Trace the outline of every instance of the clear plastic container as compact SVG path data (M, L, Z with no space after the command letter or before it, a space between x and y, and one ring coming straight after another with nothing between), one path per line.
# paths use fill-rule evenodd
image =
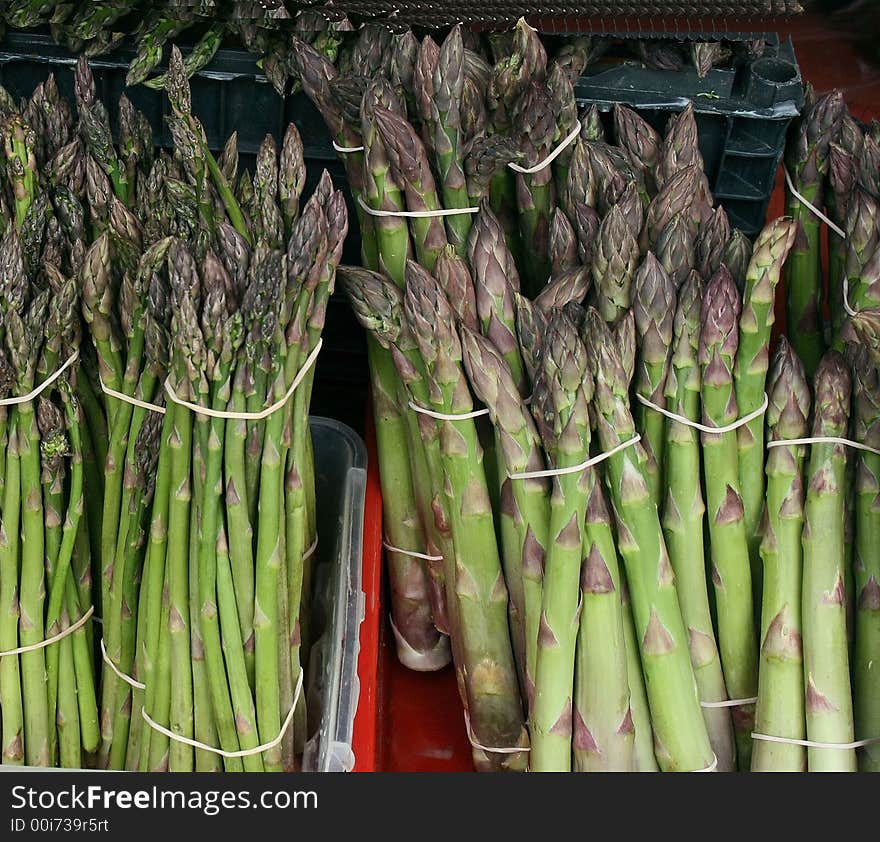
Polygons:
M355 761L352 745L355 715L359 698L358 659L360 647L359 633L364 614L365 599L362 588L362 550L367 471L367 451L362 439L349 427L332 419L312 416L311 423L315 459L318 539L314 577L313 603L314 641L310 654L306 689L309 714L309 737L303 756L303 769L310 771L351 771Z

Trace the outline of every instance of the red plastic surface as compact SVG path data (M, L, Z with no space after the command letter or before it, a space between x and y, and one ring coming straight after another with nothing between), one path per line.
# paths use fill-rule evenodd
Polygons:
M454 674L451 668L432 674L415 673L402 667L397 661L383 603L374 619L380 629L378 657L377 724L373 736L376 741L376 769L391 771L471 771L472 766ZM803 76L820 92L838 88L844 90L848 104L855 115L865 121L880 113L880 68L862 56L851 36L832 30L822 17L812 15L779 25L780 34L793 36ZM770 207L770 218L781 216L785 212L781 177ZM375 475L374 439L370 436L373 494L378 495L378 482ZM356 746L360 745L358 727L363 710L359 709L356 725ZM367 597L371 606L376 604L374 592ZM366 702L362 677L362 707ZM357 768L365 768L359 756ZM380 529L378 518L371 527ZM363 648L366 629L361 629ZM362 660L367 653L362 649Z
M368 450L368 470L364 519L362 586L365 596L364 618L360 628L360 650L358 662L358 673L360 688L358 707L355 718L353 736L353 749L355 757L354 771L375 771L378 767L378 760L379 678L380 635L383 618L382 599L382 502L371 413L368 413L366 442Z

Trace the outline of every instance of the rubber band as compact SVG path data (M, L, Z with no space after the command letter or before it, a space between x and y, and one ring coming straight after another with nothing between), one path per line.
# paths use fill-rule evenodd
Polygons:
M372 208L364 202L363 198L359 195L357 201L361 208L370 215L377 217L404 218L430 218L443 217L467 214L475 214L479 212L480 207L453 208L424 211L397 211L377 210Z
M717 756L713 751L713 761L706 767L694 771L691 773L703 773L714 772L717 770L718 760Z
M141 714L143 719L152 729L174 741L188 745L194 748L216 754L225 758L235 758L249 756L265 752L279 745L282 741L293 719L301 693L303 684L304 672L301 668L299 675L292 705L283 723L279 734L271 741L250 749L231 751L226 751L175 733L154 721L147 713L146 709L142 708Z
M783 744L797 745L809 748L839 750L852 750L868 746L876 743L880 743L880 737L876 737L855 741L848 743L829 743L791 738L780 737L753 732L751 735L752 739Z
M554 150L545 158L536 165L529 167L524 167L514 162L509 162L507 167L516 172L522 174L534 174L544 169L552 163L580 134L582 126L579 120L576 120L575 126L568 136L560 142Z
M439 420L450 421L466 420L489 415L490 413L488 409L484 408L465 413L456 414L436 412L432 410L410 401L408 406L416 412Z
M339 153L344 154L363 152L365 148L364 146L345 147L340 145L334 140L332 144L333 149Z
M700 703L701 707L710 709L736 707L743 706L756 703L758 700L758 696L748 698L716 701L712 702L708 701L701 701Z
M830 229L843 239L847 239L846 232L838 226L813 204L808 200L796 189L786 166L782 166L788 188L791 193L818 218L827 224Z
M842 281L842 303L845 311L850 317L854 317L857 315L857 311L851 306L849 299L849 280L846 276Z
M22 396L18 396L0 399L0 406L9 406L23 404L31 401L51 386L69 367L75 363L79 356L79 351L77 348L71 355L62 365L37 387L27 394Z
M132 677L122 672L107 654L103 638L103 636L100 641L100 648L103 660L108 664L117 677L135 689L145 690L147 686Z
M795 439L777 440L767 442L766 447L771 448L775 447L814 444L838 444L864 451L880 456L880 450L859 442L841 437L807 437Z
M524 480L566 475L580 472L600 463L622 451L638 443L641 439L641 435L637 434L633 438L619 444L611 450L593 457L578 465L565 468L544 470L521 473L507 474L508 478L512 480Z
M641 395L636 395L637 400L645 406L683 425L708 434L722 434L734 431L746 425L764 414L769 406L769 397L765 391L763 401L760 407L747 415L740 418L730 424L719 427L715 427L699 423L659 406Z
M318 543L318 537L316 537L310 546L305 550L303 554L302 559L304 561L311 557L317 549Z
M263 420L284 406L299 386L314 363L322 346L323 339L319 339L317 345L307 358L283 397L271 405L258 412L239 412L216 410L183 400L176 393L168 380L165 381L165 390L171 400L178 405L186 407L199 414L221 419L240 420Z
M47 647L59 641L72 634L87 622L94 612L94 606L90 606L81 618L57 634L38 643L20 647L6 651L0 651L0 658L8 656L13 656L39 650Z
M109 396L131 405L164 415L167 411L166 407L153 404L125 394L107 386L99 374L99 384L102 391Z
M426 554L414 551L405 550L392 545L383 538L383 546L389 551L402 555L428 561L442 561L444 557L441 555L439 556Z
M467 737L472 747L490 754L521 754L530 752L530 747L487 747L479 743L475 738L473 734L468 713L466 709L463 710L465 720Z

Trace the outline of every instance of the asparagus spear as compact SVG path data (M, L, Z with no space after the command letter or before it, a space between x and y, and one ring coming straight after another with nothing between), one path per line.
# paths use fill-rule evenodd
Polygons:
M507 625L507 591L503 580L481 454L473 419L441 422L441 453L447 480L451 522L456 558L456 592L461 621L461 637L467 683L467 708L474 741L490 751L474 746L474 757L477 768L524 768L525 754L492 754L491 748L525 748L528 744L517 688L516 674ZM452 320L452 311L434 280L415 263L407 263L406 316L419 344L431 387L432 408L441 412L458 414L472 410L472 403L461 368L461 351Z
M878 519L876 510L877 478L880 474L880 457L867 451L857 451L855 490L856 497L855 552L854 568L856 600L855 629L852 670L856 738L863 739L871 738L880 726L878 701L877 675L872 665L876 662L880 629L877 619L880 614L880 572L876 550ZM852 364L854 383L854 439L874 448L880 447L880 397L877 371L863 353L856 356ZM859 768L865 772L880 769L880 752L876 745L868 745L859 754Z
M701 701L710 703L727 700L727 693L712 621L707 589L704 538L705 508L700 475L701 465L699 436L695 429L670 418L665 427L664 462L667 489L665 499L661 500L664 535L676 581L683 621L688 629L690 653ZM703 283L699 274L693 271L679 291L673 329L672 355L665 390L667 405L675 413L695 422L699 421L701 377L698 357ZM734 771L736 764L731 717L727 707L703 707L703 716L720 771Z
M723 433L702 433L703 463L711 552L711 568L715 594L720 652L727 688L732 699L747 699L755 696L757 688L757 648L748 542L740 486L736 430ZM738 325L742 304L730 273L722 266L707 287L703 299L699 356L702 373L703 424L721 428L736 421L739 415L734 388L733 371L738 342ZM749 768L752 743L751 737L752 705L745 704L732 709L737 739L737 755L740 768Z
M467 251L473 275L476 308L483 333L504 357L521 394L525 392L525 373L516 336L514 304L514 295L519 292L519 277L513 258L506 245L503 231L488 202L484 199L471 229Z
M761 554L764 564L761 631L762 635L755 728L758 733L797 740L805 738L803 651L801 634L802 552L801 537L804 519L804 468L805 448L801 445L785 445L769 449L767 460L767 505L764 518ZM768 388L770 398L767 419L769 440L779 442L806 437L811 397L803 366L786 339L781 338L775 355ZM752 771L806 771L806 750L798 745L756 740L752 758Z
M722 262L728 269L733 277L738 289L744 289L747 269L750 263L753 249L752 241L739 229L733 229L723 257Z
M634 729L633 752L633 770L640 772L659 772L659 767L654 749L654 739L644 674L642 668L640 652L636 634L630 594L626 583L624 570L621 570L621 597L624 627L624 638L627 672L630 694L630 707Z
M571 761L575 653L581 606L579 582L585 539L584 533L589 486L586 471L563 473L554 477L551 499L548 538L535 675L535 695L531 723L532 748L531 769L538 771L569 771ZM548 322L544 348L533 394L533 413L551 466L559 471L578 465L589 450L589 403L592 393L592 385L587 369L586 351L574 327L563 313L556 313Z
M552 167L546 166L534 173L516 175L516 191L521 233L525 249L524 256L528 289L534 294L543 287L549 274L549 234L550 216L555 200L555 186ZM533 80L525 89L515 115L516 128L528 167L533 167L545 160L552 150L556 133L553 105L545 85Z
M408 211L432 211L440 209L441 205L436 186L424 146L412 126L403 118L388 109L376 106L375 111L376 127L384 144L392 170L398 182L403 185ZM410 228L416 257L425 269L432 271L438 255L447 242L442 220L436 217L411 219Z
M775 291L787 258L795 240L797 229L793 222L783 219L769 224L757 238L747 271L734 373L736 402L740 415L744 416L759 409L763 402L768 368L771 332L775 319ZM737 431L739 454L739 478L746 532L749 548L756 608L760 603L760 522L764 499L764 420L759 416Z
M340 274L357 318L374 339L376 347L387 352L390 348L401 379L419 403L428 401L423 368L412 338L407 336L407 327L403 319L403 294L387 277L357 267L341 267ZM391 589L391 611L399 657L409 668L426 671L436 669L449 662L449 642L435 627L431 613L430 586L426 566L416 557L389 551L389 585ZM417 421L422 440L413 443L423 448L431 472L432 498L428 501L432 519L430 534L425 536L414 503L411 516L405 521L386 525L395 531L389 534L389 541L396 543L402 536L416 542L428 537L437 540L437 549L444 557L440 562L446 566L446 595L453 595L454 571L449 570L449 559L453 555L451 537L447 535L446 500L440 492L443 481L437 425L433 419L420 414ZM374 393L375 411L380 411L389 396ZM413 481L408 461L401 469L401 476L408 484ZM379 477L384 486L392 476L384 468ZM453 623L455 614L454 600L446 599ZM388 498L388 505L398 507L400 503L399 498Z
M669 365L676 304L676 291L672 280L650 251L636 274L633 284L633 312L640 341L635 388L637 394L665 409L666 400L664 391ZM641 435L646 455L646 468L649 491L656 506L661 504L661 490L663 486L664 415L642 404L637 404L635 414L636 426Z
M821 327L822 275L820 259L820 223L811 210L789 191L787 203L788 214L798 226L798 238L786 267L787 321L795 350L803 362L808 375L813 376L824 349ZM789 144L786 163L795 188L809 202L818 207L823 204L824 179L828 169L830 144L839 129L843 111L843 96L837 91L817 99L809 88L803 115L797 127L794 143Z
M463 45L461 27L457 25L449 33L440 47L433 75L432 117L435 125L433 149L440 181L444 206L448 208L469 207L469 200L462 160L462 119L461 102L464 85ZM459 214L446 218L446 228L449 239L460 255L464 255L472 220L468 214Z
M854 728L846 618L846 598L844 580L844 524L847 450L842 444L816 443L811 448L806 487L805 522L803 533L803 640L807 738L814 742L851 743L854 738ZM812 437L845 437L848 428L852 383L848 368L840 353L831 350L822 359L816 372ZM855 771L857 767L855 749L808 748L808 767L810 771Z
M533 706L543 576L549 514L548 482L541 479L513 480L506 476L501 483L501 506L503 563L511 599L511 632L515 641L521 640L525 655L524 683L529 709ZM503 469L508 475L544 469L539 435L504 358L490 341L464 326L461 330L463 359L470 383L477 396L487 406L496 435L496 445L503 458Z
M34 401L16 405L21 491L21 545L19 591L19 645L27 646L39 643L44 639L44 615L45 581L43 507L40 491L40 474L39 433L36 422ZM22 699L27 701L24 705L24 751L27 765L46 766L50 763L48 705L45 683L45 649L38 649L21 654ZM32 299L21 317L12 309L7 314L7 333L6 340L11 362L16 375L16 389L19 394L27 394L33 388L49 294L47 290Z
M662 230L656 242L655 253L668 275L673 279L677 288L683 285L697 265L695 242L690 226L685 214L681 213L671 219ZM710 276L703 276L704 281L708 282Z
M228 25L224 22L219 22L211 25L202 35L185 58L184 65L187 78L190 78L208 65L212 60L222 44ZM145 81L141 80L146 87L156 90L164 89L167 79L167 74L161 74L153 78ZM142 69L137 75L143 72Z
M631 305L632 285L639 258L639 249L637 240L627 221L621 206L615 204L602 222L598 236L592 270L598 310L609 324L615 324Z
M715 767L715 762L700 708L697 689L686 643L687 638L656 506L650 500L644 468L645 456L643 448L637 443L620 450L605 461L604 479L616 514L619 550L625 565L651 713L657 759L661 768L667 771L693 771ZM636 431L628 405L629 379L617 353L612 335L599 312L590 307L587 312L585 332L590 369L595 383L592 411L603 450L609 451L631 441Z

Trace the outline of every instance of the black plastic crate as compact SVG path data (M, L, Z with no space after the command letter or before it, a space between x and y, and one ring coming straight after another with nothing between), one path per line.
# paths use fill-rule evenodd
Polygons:
M723 205L733 225L754 237L764 224L790 122L799 114L804 102L804 86L791 41L780 42L774 34L762 35L768 44L762 57L730 68L715 68L702 80L692 66L673 71L650 69L636 61L596 65L589 68L576 87L578 102L583 105L596 104L603 111L609 112L615 102L623 102L637 110L656 128L662 131L671 114L693 103L699 131L699 139L707 176L717 203Z

